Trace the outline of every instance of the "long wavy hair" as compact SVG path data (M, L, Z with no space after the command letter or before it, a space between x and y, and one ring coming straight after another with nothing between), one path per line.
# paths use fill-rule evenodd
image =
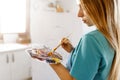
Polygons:
M119 22L118 18L120 14L119 13L118 4L118 0L80 0L80 2L83 8L90 18L96 26L99 31L103 33L103 34L114 49L115 50L115 54L110 72L108 76L108 80L118 80L119 75L117 74L119 74L120 60L120 26L118 20Z

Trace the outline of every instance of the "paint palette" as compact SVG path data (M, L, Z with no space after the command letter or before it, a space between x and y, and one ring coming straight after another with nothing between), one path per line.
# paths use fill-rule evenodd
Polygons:
M36 58L40 60L41 61L46 61L48 63L52 64L56 64L61 63L62 59L62 57L59 53L55 52L51 55L48 55L48 53L52 50L50 49L45 47L43 48L37 48L27 49L26 52L28 52L32 58Z

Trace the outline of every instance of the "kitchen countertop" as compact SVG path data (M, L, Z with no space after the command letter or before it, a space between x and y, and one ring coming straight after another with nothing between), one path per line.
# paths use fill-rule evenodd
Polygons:
M0 53L6 52L19 50L26 49L28 48L28 45L26 45L15 43L7 43L3 44L0 44Z

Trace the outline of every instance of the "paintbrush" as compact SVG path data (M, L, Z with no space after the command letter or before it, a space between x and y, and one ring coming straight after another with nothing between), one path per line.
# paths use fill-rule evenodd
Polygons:
M50 56L60 47L62 43L60 43L48 53L48 56ZM69 38L70 37L72 33L71 33L65 38ZM63 41L64 41L64 40L63 39Z

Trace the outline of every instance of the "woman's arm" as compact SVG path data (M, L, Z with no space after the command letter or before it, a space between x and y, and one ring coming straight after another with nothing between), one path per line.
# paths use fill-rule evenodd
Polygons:
M56 72L60 79L61 80L75 80L70 74L68 70L60 63L61 64L50 64L50 65L55 72ZM61 45L63 49L67 51L69 54L74 48L69 40L70 39L64 38L61 40Z
M50 65L52 68L57 74L61 80L75 80L69 73L69 71L61 64L50 64Z

